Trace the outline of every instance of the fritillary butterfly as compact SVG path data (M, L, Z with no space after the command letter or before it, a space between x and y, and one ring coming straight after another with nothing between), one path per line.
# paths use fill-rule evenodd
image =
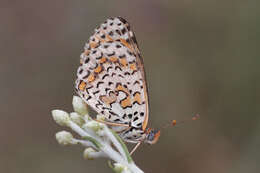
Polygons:
M152 144L156 142L160 135L160 131L147 128L149 114L148 91L145 76L144 66L143 62L134 33L131 29L129 23L121 17L117 17L113 18L109 18L97 28L84 47L84 51L81 55L80 61L80 65L77 71L77 79L75 83L75 87L78 94L84 101L98 113L104 116L106 121L121 137L124 141L138 144L137 147L142 142Z

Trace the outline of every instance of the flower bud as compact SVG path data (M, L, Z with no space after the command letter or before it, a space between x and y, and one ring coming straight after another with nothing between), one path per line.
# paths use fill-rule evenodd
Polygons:
M72 104L75 112L76 112L81 115L85 115L88 114L88 109L86 104L81 98L77 96L73 96L73 99Z
M56 139L58 142L58 143L62 145L74 144L76 143L72 140L74 139L71 133L70 133L66 131L59 131L61 132L57 132L56 135Z
M88 128L89 128L95 132L97 132L101 130L103 130L104 126L103 124L93 120L88 122L83 126L83 129Z
M83 155L84 159L93 160L95 157L94 153L96 153L96 151L92 148L86 148L83 153Z
M73 112L71 113L70 114L70 119L75 123L81 127L85 122L82 116L76 113L77 112Z
M70 120L69 115L67 112L60 110L53 110L52 113L53 118L57 124L61 125L62 126L66 126Z

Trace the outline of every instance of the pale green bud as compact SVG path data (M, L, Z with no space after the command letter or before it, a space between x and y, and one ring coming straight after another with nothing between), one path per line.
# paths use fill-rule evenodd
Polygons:
M73 99L72 104L75 112L76 112L81 115L85 115L88 114L88 109L86 104L81 98L77 96L73 96Z
M82 116L76 113L77 112L73 112L71 113L70 114L70 119L75 123L81 127L85 122Z
M97 152L92 148L86 148L83 153L83 155L84 159L93 160L95 158L95 154L93 154Z
M52 113L53 118L57 124L61 125L62 126L67 126L67 124L68 124L70 120L69 115L67 112L60 110L53 110Z
M58 142L58 143L62 145L74 144L76 143L72 140L74 139L71 133L70 133L66 131L59 131L61 132L57 132L56 135L56 139Z
M91 129L95 132L97 132L101 130L103 130L104 126L103 124L93 120L88 122L83 126L83 129L87 128Z

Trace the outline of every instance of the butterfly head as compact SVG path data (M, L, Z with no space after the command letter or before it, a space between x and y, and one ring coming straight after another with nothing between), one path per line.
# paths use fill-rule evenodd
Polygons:
M158 140L160 136L160 131L158 130L153 129L149 128L148 128L145 133L146 133L146 137L144 141L146 143L151 144L155 144Z

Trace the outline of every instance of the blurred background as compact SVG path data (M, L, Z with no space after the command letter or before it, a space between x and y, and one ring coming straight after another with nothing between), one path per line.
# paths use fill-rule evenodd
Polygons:
M146 172L152 173L160 172L203 173L255 173L260 171L260 121L259 117L260 109L259 77L260 73L259 47L260 35L260 8L255 0L244 1L220 0L177 0L173 1L161 0L126 1L104 0L90 1L84 0L66 1L62 0L42 1L38 0L16 1L1 1L0 8L0 80L0 172L9 173L38 173L53 172L57 173L84 172L112 172L108 167L105 158L92 161L84 160L82 156L83 148L79 146L63 147L58 145L54 137L56 132L65 129L56 124L52 119L50 111L54 109L61 109L72 112L72 96L76 94L73 87L77 68L79 64L79 57L85 43L95 28L109 17L121 16L127 19L135 32L144 60L149 88L151 110L149 125L158 128L173 119L182 120L189 118L195 113L199 113L202 118L198 121L190 122L178 127L165 129L158 143L152 146L144 145L135 153L133 157L136 163Z

